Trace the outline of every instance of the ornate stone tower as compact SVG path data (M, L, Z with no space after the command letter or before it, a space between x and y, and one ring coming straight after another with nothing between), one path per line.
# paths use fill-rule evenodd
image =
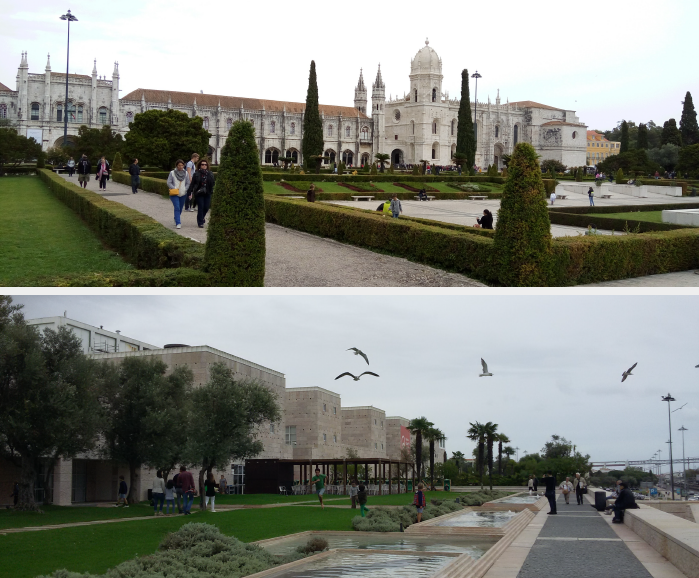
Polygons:
M92 124L97 122L97 85L98 75L96 65L96 58L94 62L91 79L91 91L90 108L90 112L89 125L92 126Z
M22 56L17 78L17 88L19 100L18 105L18 119L23 120L29 119L28 106L28 68L27 53L22 51Z
M50 122L51 104L51 76L50 53L47 57L47 62L45 70L44 87L44 91L43 118L44 122Z
M379 65L376 79L372 86L372 115L374 130L374 153L384 153L385 145L385 86L381 76L380 65Z
M429 45L429 40L426 39L424 47L419 50L411 62L411 72L410 76L411 86L410 102L433 103L441 103L442 83L443 78L442 71L442 61L434 50Z
M112 81L111 108L111 122L112 126L117 127L119 126L119 107L120 103L119 98L119 79L120 77L118 67L118 62L115 61L114 66Z
M363 73L361 68L360 70L360 75L358 83L355 89L354 105L357 110L366 114L367 100L367 90L363 78Z

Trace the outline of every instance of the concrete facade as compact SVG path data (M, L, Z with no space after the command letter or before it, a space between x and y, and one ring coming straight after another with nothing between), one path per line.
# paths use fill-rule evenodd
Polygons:
M405 446L409 451L411 442L411 437L409 433L407 439L403 439L401 435L401 426L406 429L411 421L409 419L397 416L386 417L386 439L387 457L394 460L401 459L401 451Z
M349 446L355 448L360 457L372 457L383 458L387 457L386 442L386 420L385 411L371 406L346 407L342 409L342 430L344 442Z
M342 442L342 416L340 395L325 389L317 387L291 388L286 390L285 417L285 428L294 428L296 442L293 446L293 459L317 459L340 458L345 456L346 449Z

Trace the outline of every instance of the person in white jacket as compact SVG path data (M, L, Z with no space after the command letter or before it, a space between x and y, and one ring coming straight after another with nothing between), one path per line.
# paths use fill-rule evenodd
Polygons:
M569 477L566 477L565 479L559 486L565 499L565 503L569 505L570 494L573 490L573 485L571 482Z
M175 225L177 229L181 229L181 214L185 206L185 202L187 198L187 190L191 182L189 174L184 168L184 161L177 160L175 169L170 172L167 179L167 185L170 192L170 198L174 207L174 215Z
M157 475L153 482L152 494L154 509L154 515L158 516L158 503L159 505L159 515L163 515L163 506L166 488L165 482L162 476L162 472L158 470Z

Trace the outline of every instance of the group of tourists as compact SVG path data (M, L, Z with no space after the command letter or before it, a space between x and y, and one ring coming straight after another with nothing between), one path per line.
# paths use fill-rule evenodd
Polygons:
M206 216L210 208L215 180L215 176L211 170L207 159L200 159L198 154L194 153L186 164L183 160L179 159L175 162L175 167L168 175L167 182L170 198L173 204L175 225L177 229L181 229L181 212L194 212L193 206L197 206L197 223L199 228L204 228Z
M71 177L77 172L79 186L86 188L92 172L92 166L86 154L83 154L77 164L71 156L66 165L68 176ZM99 190L106 190L106 183L109 179L111 172L111 166L103 155L97 163L95 171L95 179L99 181Z

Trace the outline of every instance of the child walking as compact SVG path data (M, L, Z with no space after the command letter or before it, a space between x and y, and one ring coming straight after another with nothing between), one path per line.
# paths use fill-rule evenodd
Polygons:
M172 514L175 514L175 496L176 490L175 485L173 480L168 480L165 490L166 511L166 515L170 515L170 508L172 505Z
M424 483L418 483L418 490L414 496L413 505L415 505L417 509L417 523L420 523L422 519L422 515L424 508L426 505L426 500L425 495L423 491L424 487Z
M366 507L367 499L367 493L364 485L360 483L358 490L357 499L359 503L360 507L360 511L361 517L365 517L365 513L369 511Z
M117 504L116 502L115 507L119 506L123 499L124 507L128 507L127 496L127 485L123 475L119 476L120 483L119 484Z
M215 490L217 486L212 473L210 473L205 483L205 506L208 506L210 500L211 504L211 512L214 513L215 511Z
M357 485L356 480L353 480L351 484L350 490L351 506L352 510L357 508L357 499L358 489Z
M320 473L320 469L316 467L315 472L315 476L310 481L316 483L316 489L322 509L324 509L323 499L323 495L325 492L325 487L324 483L326 478L326 475Z

